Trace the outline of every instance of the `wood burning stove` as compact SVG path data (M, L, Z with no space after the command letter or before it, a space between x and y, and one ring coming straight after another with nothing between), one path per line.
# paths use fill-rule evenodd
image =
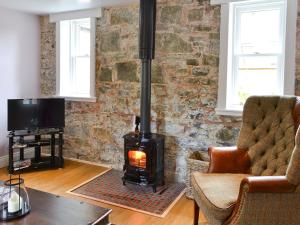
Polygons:
M153 187L153 191L156 192L156 187L159 186L164 185L164 136L157 134L152 134L147 138L143 137L141 134L130 133L124 136L124 153L125 160L123 182L124 186L126 182L142 185L149 185Z
M127 182L143 185L149 185L153 187L153 191L156 192L156 187L164 184L164 137L163 135L151 133L150 129L151 97L151 63L154 58L155 52L155 37L156 15L156 0L140 0L140 25L139 48L139 57L142 63L141 94L141 106L140 110L141 116L140 120L141 124L141 128L140 132L136 128L136 132L130 133L124 136L124 155L125 161L124 168L123 185ZM139 121L136 120L136 126Z

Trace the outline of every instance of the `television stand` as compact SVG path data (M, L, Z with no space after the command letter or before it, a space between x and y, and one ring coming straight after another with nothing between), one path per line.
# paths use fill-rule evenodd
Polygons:
M50 129L46 130L26 131L14 131L10 132L8 136L9 140L9 160L8 171L10 175L17 171L24 171L36 169L55 168L62 168L64 164L63 153L62 149L63 147L63 129ZM25 158L24 150L29 148L34 148L34 158ZM46 146L50 146L50 156L41 156L41 148ZM15 159L14 154L18 149L20 154L19 159Z

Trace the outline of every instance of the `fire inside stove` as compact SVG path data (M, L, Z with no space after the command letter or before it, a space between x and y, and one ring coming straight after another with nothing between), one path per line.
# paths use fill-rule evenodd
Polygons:
M146 169L146 153L138 150L132 150L128 151L129 164L132 166L141 168Z

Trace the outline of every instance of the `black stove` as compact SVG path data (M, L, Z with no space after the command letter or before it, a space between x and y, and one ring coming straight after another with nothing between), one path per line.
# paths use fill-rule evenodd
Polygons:
M124 153L125 163L123 168L124 172L123 181L124 186L128 182L140 185L149 185L153 187L153 191L156 192L156 187L164 184L164 136L160 134L151 133L150 129L151 111L151 63L154 58L155 52L155 39L156 17L156 0L140 0L140 17L139 52L139 57L141 60L142 65L141 88L141 98L140 119L136 119L136 128L135 132L124 135ZM139 122L141 126L140 132L138 128Z
M164 136L159 134L152 134L147 138L141 136L134 133L130 133L124 136L124 150L125 162L124 169L123 184L127 182L142 185L149 185L153 187L153 191L156 192L156 187L159 186L164 185Z

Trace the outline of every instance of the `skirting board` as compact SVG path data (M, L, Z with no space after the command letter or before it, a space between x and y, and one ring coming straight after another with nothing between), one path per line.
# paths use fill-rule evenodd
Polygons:
M0 168L3 168L8 166L9 156L7 155L0 157ZM24 150L24 158L30 158L34 157L34 149L28 149ZM19 152L15 152L14 155L14 159L17 158L19 158L19 154L20 156Z
M109 168L112 168L112 166L108 164L104 164L95 162L92 162L84 160L72 158L68 158L64 157L65 159L69 160L83 163L93 165ZM3 168L8 166L8 155L7 155L0 157L0 168ZM25 150L24 151L24 157L26 158L30 158L34 157L34 149L27 149ZM14 153L14 158L19 158L19 152L15 152L17 153ZM47 156L51 155L50 154L46 154L42 153L42 155Z
M109 169L113 168L111 164L107 164L95 162L88 161L86 160L78 159L74 158L64 157L64 159L68 160L82 163L92 165L103 167L107 168L111 168ZM43 156L50 156L50 154L42 153Z
M113 168L112 165L108 164L99 163L95 162L92 162L84 160L72 158L64 158L71 161L81 162L82 163L93 165L107 168L111 169Z

